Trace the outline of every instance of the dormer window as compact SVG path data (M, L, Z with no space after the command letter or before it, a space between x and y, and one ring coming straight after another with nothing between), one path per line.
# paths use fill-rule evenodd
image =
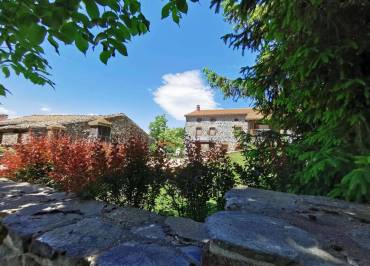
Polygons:
M98 138L101 140L106 141L110 140L111 134L111 128L106 126L98 126Z
M96 138L103 141L109 141L111 137L111 122L107 121L106 119L101 117L88 123L91 128L90 131L90 137L92 138Z
M62 125L58 124L54 124L47 127L48 136L55 137L59 137L61 136L64 131L65 133L66 128Z

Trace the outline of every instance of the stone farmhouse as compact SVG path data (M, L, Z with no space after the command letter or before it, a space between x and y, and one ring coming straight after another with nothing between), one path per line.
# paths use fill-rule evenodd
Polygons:
M242 130L251 134L256 134L261 131L270 129L268 125L261 124L259 121L264 117L255 110L251 108L233 109L225 109L201 110L199 105L197 105L196 110L185 115L186 121L185 129L187 137L191 140L196 140L200 142L203 150L206 150L217 143L222 145L227 151L235 151L239 149L239 146L237 140L234 135L235 130Z
M36 135L47 135L58 134L62 132L74 137L91 138L95 138L107 141L118 138L123 140L129 136L129 134L141 135L145 140L149 141L149 137L145 131L124 114L120 113L119 114L103 115L35 115L19 117L11 119L8 119L6 115L0 115L0 144L4 146L8 146L25 141L31 132Z

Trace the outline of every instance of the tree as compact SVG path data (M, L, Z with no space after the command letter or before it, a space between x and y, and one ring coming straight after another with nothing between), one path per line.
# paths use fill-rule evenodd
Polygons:
M149 135L157 142L163 141L165 131L168 129L167 123L168 121L165 114L161 115L159 115L155 117L154 121L149 124Z
M255 105L270 121L272 125L285 131L290 130L294 132L293 141L284 148L292 160L301 164L290 173L291 191L334 196L361 201L370 201L370 37L370 2L366 0L340 1L312 0L247 0L243 1L227 0L215 0L211 2L218 8L222 6L227 20L234 25L234 32L223 36L224 41L232 47L240 50L250 49L257 54L255 65L242 68L240 78L228 79L206 69L205 71L212 86L220 88L228 97L252 97L255 101Z
M149 128L150 131L149 134L155 142L151 148L155 148L158 144L165 149L166 153L170 153L171 154L175 153L176 149L184 150L185 128L170 128L166 125L168 121L165 114L162 115L159 115L155 117L154 121L150 123ZM151 149L154 150L156 149Z
M179 128L167 128L164 133L163 136L163 140L164 140L167 153L169 153L174 154L178 148L181 151L185 150L184 149L185 133L185 129L183 128L177 127Z
M17 75L22 75L34 84L55 86L54 82L50 78L49 69L51 68L44 54L44 46L46 42L53 46L56 53L59 53L59 46L61 42L67 45L73 44L85 55L89 47L95 49L100 46L100 60L105 64L118 53L127 57L126 42L130 41L132 37L143 34L149 31L150 23L141 10L141 4L139 0L57 0L53 1L43 0L1 0L0 5L0 67L5 77L9 77L12 71ZM188 12L188 5L186 0L169 0L162 8L162 18L166 18L171 14L172 20L178 24L182 15ZM0 83L0 95L5 95L8 90Z

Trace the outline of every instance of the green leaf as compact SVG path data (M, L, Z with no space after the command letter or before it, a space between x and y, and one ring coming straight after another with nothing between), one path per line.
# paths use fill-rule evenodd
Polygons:
M161 18L163 19L169 16L171 7L172 6L172 2L170 2L166 4L162 9L162 16Z
M174 8L172 11L172 17L173 21L177 24L179 24L180 18L177 12L177 8Z
M139 30L141 34L146 33L148 30L145 24L143 23L139 23L138 28L139 26Z
M117 4L117 0L108 0L108 6L113 9L113 10L118 12L120 9L120 7L118 3Z
M114 29L115 38L121 41L128 40L129 40L131 36L129 31L123 24L117 28Z
M75 44L79 50L85 54L86 54L86 50L87 51L89 46L88 41L84 38L82 34L78 34L75 41Z
M63 24L60 30L60 31L64 36L67 43L72 43L75 39L77 31L77 28L74 22L69 22L64 24Z
M46 28L37 24L32 24L28 29L28 35L27 37L31 44L34 45L40 45L44 40L46 33Z
M101 5L105 6L108 5L108 0L97 0L95 1Z
M107 64L107 62L111 55L111 52L109 51L102 51L100 54L100 58L101 62L104 62L102 63Z
M57 42L55 41L53 37L49 35L48 38L49 43L53 46L57 54L58 53L59 55L59 49L58 51L59 46Z
M99 9L97 5L94 0L83 0L85 4L86 8L86 10L89 16L94 19L98 18L100 13L99 14Z
M9 67L4 66L3 68L2 66L2 70L6 78L8 78L10 76L10 72L8 68Z
M187 0L176 0L176 4L179 11L183 13L187 13L188 9L188 5L186 1Z
M135 13L140 10L140 3L138 1L134 0L132 0L130 3L130 11L131 13Z
M114 48L118 50L119 53L125 56L127 56L128 55L127 50L124 44L123 43L118 41L114 39L109 38L108 41L113 44Z
M1 83L0 86L0 94L1 96L5 96L6 95L6 91L7 93L8 91Z

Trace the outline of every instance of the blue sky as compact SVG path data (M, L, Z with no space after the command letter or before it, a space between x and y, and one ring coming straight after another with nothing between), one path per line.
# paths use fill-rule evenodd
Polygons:
M128 45L128 57L119 56L110 60L107 66L99 62L99 54L89 50L86 57L73 46L62 47L59 56L53 52L50 48L46 48L46 55L52 68L51 73L56 86L55 90L47 86L37 86L28 81L16 76L1 81L13 94L1 99L0 110L14 116L34 114L106 114L122 112L128 115L145 130L156 115L166 113L169 120L169 126L184 126L183 113L190 108L195 109L195 105L199 103L202 107L217 108L233 108L244 107L248 105L248 101L244 99L235 102L231 100L224 100L222 95L218 90L210 90L200 71L206 67L228 77L237 77L240 67L253 64L254 59L253 54L246 52L243 57L240 51L234 51L226 46L220 39L221 36L231 31L231 26L223 20L222 16L210 10L208 1L190 5L188 15L185 15L178 26L170 20L160 20L162 1L144 1L143 6L144 12L151 23L151 31L143 36L136 37Z

